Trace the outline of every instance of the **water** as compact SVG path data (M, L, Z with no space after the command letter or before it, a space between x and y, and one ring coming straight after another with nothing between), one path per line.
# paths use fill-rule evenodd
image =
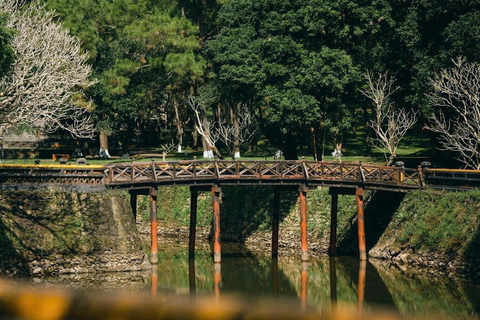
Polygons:
M281 299L286 298L295 300L302 307L323 310L330 310L338 304L351 304L365 312L381 307L386 308L406 317L432 315L449 318L480 319L480 285L473 282L441 275L431 270L421 270L401 269L376 260L362 263L352 257L330 257L313 258L307 263L302 263L296 258L281 257L275 260L267 256L255 255L248 252L223 255L221 264L214 264L209 250L197 250L194 260L189 260L187 248L174 248L167 251L160 251L158 268L143 272L88 275L75 275L32 279L33 282L45 285L61 285L77 288L92 288L105 291L125 290L131 292L146 291L154 295L167 293L181 296L196 295L213 295L218 297L233 295L254 299L270 298Z

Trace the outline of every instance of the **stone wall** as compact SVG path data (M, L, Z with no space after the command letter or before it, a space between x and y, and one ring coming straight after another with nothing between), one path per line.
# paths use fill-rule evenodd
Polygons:
M51 190L30 191L0 192L0 272L4 274L14 274L33 275L98 271L117 271L140 270L148 267L148 260L143 251L128 200L128 194L123 192L85 193L64 192Z

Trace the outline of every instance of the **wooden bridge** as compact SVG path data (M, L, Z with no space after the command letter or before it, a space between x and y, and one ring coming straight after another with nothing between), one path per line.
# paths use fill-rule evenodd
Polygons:
M157 208L158 186L190 185L191 195L190 232L189 243L190 257L194 256L197 204L198 191L210 191L213 199L214 258L217 263L221 260L220 229L220 213L221 185L271 185L274 191L272 212L273 216L272 235L272 256L278 256L280 192L284 190L298 190L299 194L301 223L301 252L302 260L308 260L307 225L307 195L309 188L321 186L329 188L332 199L331 212L330 253L334 254L336 249L337 212L338 194L354 194L356 199L360 260L366 260L365 232L363 206L365 190L377 190L395 192L407 192L411 190L423 188L428 184L434 187L451 188L470 188L480 183L480 171L458 170L437 170L419 167L415 169L404 168L403 163L391 166L365 165L361 163L318 162L312 161L257 161L195 160L189 161L157 162L133 162L100 166L96 165L0 165L0 189L6 190L35 189L51 187L72 191L101 191L111 187L130 190L132 209L136 217L137 195L150 195L151 225L151 263L158 263L157 234Z

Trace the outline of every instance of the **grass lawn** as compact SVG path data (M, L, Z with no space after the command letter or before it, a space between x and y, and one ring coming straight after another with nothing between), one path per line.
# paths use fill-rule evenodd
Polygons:
M340 157L336 157L330 156L334 149L331 141L326 141L324 152L325 152L324 161L346 162L357 162L361 161L366 164L386 164L386 159L382 150L372 148L368 151L365 141L365 136L363 128L359 128L356 135L350 134L345 141L343 152L344 156ZM427 160L434 155L434 150L429 136L420 132L412 132L403 139L397 151L397 159L405 162L407 167L416 167L422 161ZM242 150L242 156L241 160L273 160L273 155L277 152L276 148L269 146L266 140L260 140L256 150ZM203 155L202 151L194 151L188 147L187 153L175 153L167 156L167 161L191 160L195 156L200 160ZM125 162L130 162L131 160L127 158L115 157L109 160L87 157L87 163L92 164L103 164ZM314 154L307 145L299 148L298 153L300 159L303 155L308 162L314 160ZM5 159L2 163L9 164L34 164L34 159ZM156 154L160 155L162 152L159 148L153 149L138 149L132 150L132 154ZM59 164L51 159L40 159L40 164ZM135 160L141 162L150 161L151 157L145 157ZM163 161L161 156L153 158L157 161ZM322 146L317 146L319 154L322 152ZM224 153L225 159L230 158ZM76 162L71 160L70 163Z

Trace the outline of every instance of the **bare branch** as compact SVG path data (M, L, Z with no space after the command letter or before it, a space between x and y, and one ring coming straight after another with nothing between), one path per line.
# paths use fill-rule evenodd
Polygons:
M441 108L438 112L431 117L432 125L427 127L431 131L439 133L440 137L441 149L456 152L458 155L457 159L467 167L475 169L480 169L480 65L477 63L468 63L462 58L458 58L454 62L454 66L439 73L430 81L434 91L428 95L433 105ZM445 110L451 115L449 120L445 114Z
M0 5L0 12L5 12L9 14L8 27L17 30L12 40L16 56L12 71L7 75L0 79L0 136L13 127L24 125L40 127L48 132L60 129L68 130L75 137L92 137L94 129L93 123L88 116L89 103L86 107L78 107L73 101L72 96L83 93L78 89L93 84L88 80L91 73L91 68L87 63L87 54L81 51L80 42L54 21L55 16L53 12L45 10L39 1L34 1L28 6L23 7L23 1L17 0L1 0Z
M401 109L396 109L390 101L390 96L399 88L392 88L395 82L395 78L389 77L388 72L375 76L372 72L365 73L365 79L367 83L367 89L360 92L372 101L375 117L368 123L376 134L376 138L372 139L372 145L381 150L388 151L389 155L387 164L391 164L396 156L396 151L401 140L409 129L411 129L418 120L418 112L408 111Z
M214 151L219 157L222 157L216 146L216 144L219 138L219 133L215 129L215 123L211 123L206 116L204 111L197 102L195 97L189 95L188 103L192 110L194 111L196 120L195 124L197 131L205 140L209 149Z

